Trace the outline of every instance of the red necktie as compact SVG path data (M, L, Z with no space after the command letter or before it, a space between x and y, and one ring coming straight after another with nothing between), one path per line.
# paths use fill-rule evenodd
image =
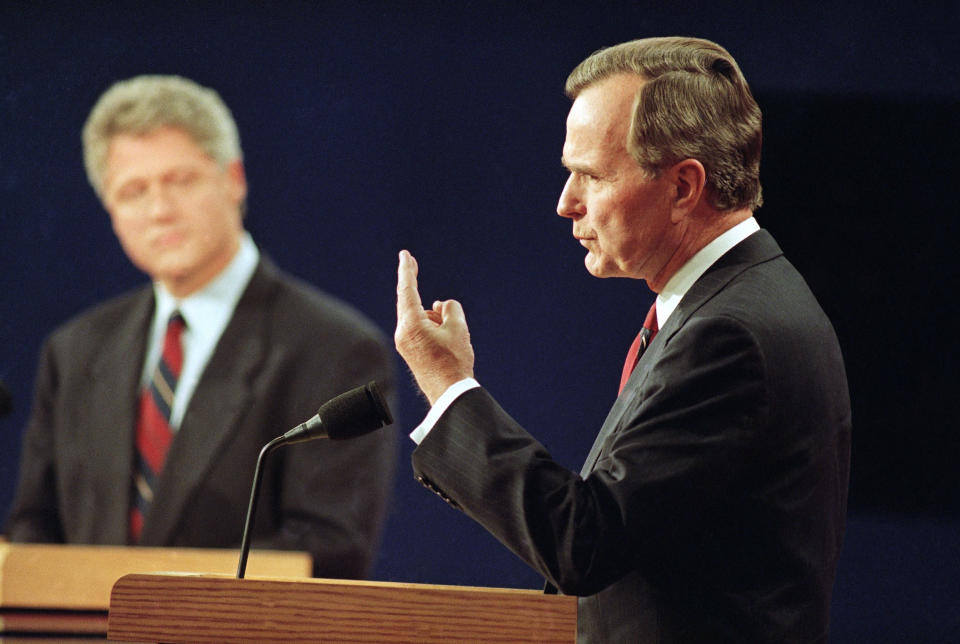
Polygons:
M131 543L138 543L141 534L144 518L153 499L153 493L173 437L169 422L173 398L183 361L181 338L186 322L176 311L171 317L167 327L161 357L150 383L141 392L135 442L137 462L134 473L133 500L131 505L129 534Z
M658 330L658 325L656 313L656 300L654 300L643 323L643 327L634 340L628 352L623 369L618 394L622 391L639 359L648 345L652 341Z

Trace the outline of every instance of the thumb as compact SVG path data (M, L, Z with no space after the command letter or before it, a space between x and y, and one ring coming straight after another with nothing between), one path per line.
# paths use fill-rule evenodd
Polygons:
M449 324L456 326L466 327L466 321L464 309L460 303L456 300L447 300L440 303L440 311L442 318L442 325L445 326Z

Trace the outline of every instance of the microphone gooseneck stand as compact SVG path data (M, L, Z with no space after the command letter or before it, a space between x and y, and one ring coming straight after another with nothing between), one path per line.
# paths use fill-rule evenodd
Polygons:
M354 438L393 423L392 414L375 381L363 386L357 387L338 396L322 405L315 416L266 444L258 456L242 540L240 557L237 574L237 579L243 579L249 554L252 529L266 456L280 446L322 438L337 440Z
M285 443L285 436L281 435L266 444L261 450L257 461L242 539L240 558L237 573L238 580L244 578L250 547L250 542L252 530L252 524L256 509L263 472L263 466L266 456L277 448Z

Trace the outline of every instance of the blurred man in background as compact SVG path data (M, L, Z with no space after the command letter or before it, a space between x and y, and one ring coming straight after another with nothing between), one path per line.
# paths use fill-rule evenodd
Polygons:
M24 435L18 490L5 530L12 541L230 548L239 546L257 454L268 441L313 415L321 402L374 379L389 393L393 382L390 350L383 334L355 309L284 273L262 255L243 225L247 188L238 133L232 115L215 91L176 76L141 76L115 84L98 100L83 130L84 159L89 180L111 218L114 231L128 257L153 283L94 307L58 328L43 345L30 421ZM300 549L313 555L316 576L362 578L369 573L377 550L396 458L394 436L379 432L348 442L318 441L281 449L268 461L252 536L253 548Z

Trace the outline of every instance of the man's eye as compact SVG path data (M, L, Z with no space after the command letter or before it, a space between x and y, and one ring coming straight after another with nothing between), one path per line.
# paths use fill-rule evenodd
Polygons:
M145 191L145 186L138 183L124 185L116 194L116 199L123 201L131 201L141 196Z
M168 180L171 184L179 186L188 186L195 182L197 178L197 173L190 171L177 171L168 176Z

